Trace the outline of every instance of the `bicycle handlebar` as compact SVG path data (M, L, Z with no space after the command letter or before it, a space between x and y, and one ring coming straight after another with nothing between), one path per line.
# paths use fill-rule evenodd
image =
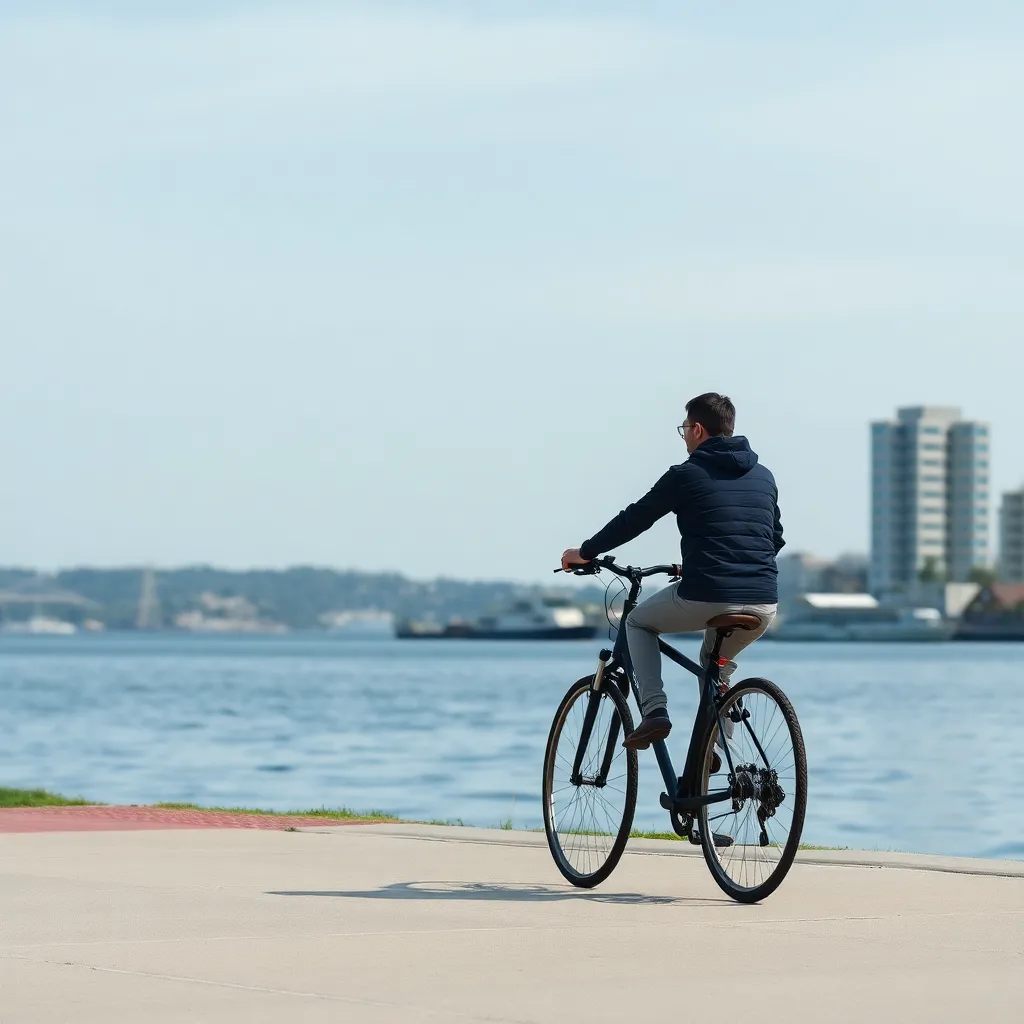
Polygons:
M618 565L614 560L614 556L606 555L574 567L568 571L575 575L581 576L598 574L602 568L606 568L617 575L629 578L644 578L655 575L664 574L676 577L681 576L682 566L677 564L660 565L644 568ZM557 573L567 571L559 568L553 571Z

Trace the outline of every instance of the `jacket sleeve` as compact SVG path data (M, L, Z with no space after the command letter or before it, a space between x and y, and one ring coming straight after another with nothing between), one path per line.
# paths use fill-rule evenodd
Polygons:
M777 499L777 490L774 515L774 544L776 556L786 544L783 535L783 529L781 521L781 517Z
M599 531L581 545L580 551L583 558L592 559L639 536L672 510L679 490L674 470L669 470L654 485L647 494L623 510Z

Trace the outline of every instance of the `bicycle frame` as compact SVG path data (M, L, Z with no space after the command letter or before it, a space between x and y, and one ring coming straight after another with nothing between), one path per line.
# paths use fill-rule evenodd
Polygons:
M702 681L700 700L691 735L683 775L677 776L666 742L662 740L651 743L667 789L661 799L662 806L671 812L692 817L702 806L730 799L734 795L731 788L702 795L698 793L699 766L697 760L703 739L717 722L720 735L725 735L719 709L721 700L719 654L723 634L719 634L706 669L659 638L659 646L661 653ZM607 683L606 676L609 670L620 666L628 680L638 707L640 707L640 694L628 648L625 625L638 600L644 576L676 569L670 566L660 566L642 572L636 569L621 570L603 559L603 565L629 580L630 584L613 649L601 651L573 768L573 782L578 785L582 780L581 771L582 761L598 712L600 690ZM609 733L600 773L594 783L600 786L607 775L618 738L620 724L617 715ZM723 744L731 778L735 774L729 744ZM756 744L760 746L748 723L742 719Z

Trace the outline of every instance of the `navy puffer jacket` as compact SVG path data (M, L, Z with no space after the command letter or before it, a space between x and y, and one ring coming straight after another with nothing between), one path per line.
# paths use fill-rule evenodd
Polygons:
M776 484L772 473L759 462L744 436L715 436L703 442L685 463L670 468L644 497L626 508L580 547L583 558L592 559L639 536L670 511L675 513L681 537L682 575L678 593L684 599L721 603L770 604L778 601L776 556L784 544Z

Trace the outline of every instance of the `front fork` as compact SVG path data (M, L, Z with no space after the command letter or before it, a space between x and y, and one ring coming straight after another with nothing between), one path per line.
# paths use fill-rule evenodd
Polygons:
M602 690L605 683L605 671L612 654L610 650L602 650L599 655L598 665L588 696L588 703L573 765L571 780L572 785L591 784L600 789L606 784L621 728L620 718L616 709L611 723L599 772L594 778L584 778L582 771L583 759L590 742L602 698Z

